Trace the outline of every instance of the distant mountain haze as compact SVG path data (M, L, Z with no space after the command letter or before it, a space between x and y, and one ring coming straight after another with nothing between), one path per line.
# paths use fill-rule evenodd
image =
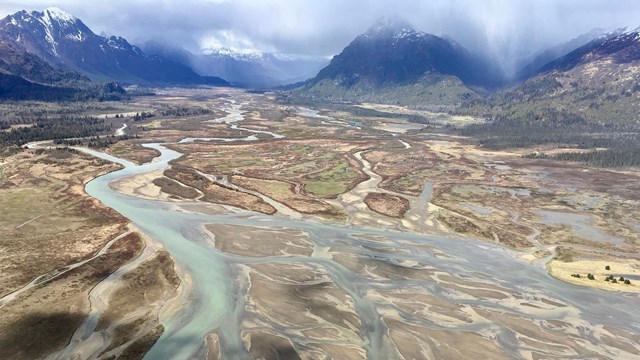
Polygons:
M549 48L539 52L528 58L520 60L521 67L514 76L513 80L518 80L525 79L533 75L547 64L565 55L597 38L607 34L608 33L601 29L596 29L565 42L557 44Z
M266 53L240 53L227 49L217 49L196 55L184 49L173 48L155 41L151 41L140 46L148 55L157 55L190 67L201 75L221 77L233 84L245 87L258 88L265 88L284 85L306 80L316 75L319 70L328 64L329 60L321 57L294 57L278 56Z

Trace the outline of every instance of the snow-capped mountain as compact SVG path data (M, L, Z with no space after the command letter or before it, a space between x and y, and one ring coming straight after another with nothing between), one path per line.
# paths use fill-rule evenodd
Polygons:
M21 11L0 20L0 40L10 43L40 57L53 65L64 67L86 74L93 79L102 80L113 80L129 82L158 83L175 83L196 84L200 83L225 84L224 80L213 78L203 78L188 67L156 56L148 56L139 48L130 44L125 38L113 36L105 37L94 34L81 20L66 12L57 8L49 8L41 12L35 11L31 12Z
M471 54L460 45L450 40L416 30L405 21L394 18L384 18L377 22L364 33L351 42L341 53L333 58L328 66L320 71L317 77L311 81L316 82L326 79L334 80L343 86L347 86L364 81L375 87L408 83L415 81L427 73L455 76L467 84L483 86L494 85L499 77L485 61Z
M240 52L225 48L210 49L201 54L194 54L182 49L171 48L157 42L149 42L141 46L147 54L158 55L189 66L202 75L215 76L221 77L234 84L247 87L265 88L289 84L306 80L316 75L320 69L328 64L328 59L319 57L304 57L276 55L254 51L250 52Z
M12 15L8 16L0 22L4 40L9 41L13 40L17 43L22 44L30 53L35 53L49 61L57 62L62 61L58 52L58 47L64 47L67 42L81 42L85 41L91 32L83 23L73 16L57 8L49 8L42 12L36 11L29 13L24 10Z
M246 61L259 60L263 58L266 54L262 52L258 51L246 51L242 52L227 48L216 48L212 49L208 49L203 52L204 55L224 57L228 57L240 61Z
M560 71L567 71L584 64L602 61L611 61L617 64L625 64L640 61L640 28L631 31L621 30L606 34L599 37L563 56L547 64L539 69L538 74L555 70Z
M395 17L381 17L369 28L367 32L361 35L361 37L374 39L387 38L398 40L406 38L413 38L413 40L426 36L427 34L423 32L416 31L410 23L401 18Z
M498 106L508 108L508 113L520 116L527 116L527 121L534 120L575 124L591 121L601 124L640 124L640 113L637 108L640 101L640 33L637 29L632 31L618 31L601 36L538 69L536 75L496 96Z
M514 80L521 80L526 79L536 74L538 70L547 64L602 36L606 34L605 30L601 29L593 29L591 31L565 42L563 42L549 48L543 50L533 55L527 59L522 59L520 62L520 68L514 76Z
M253 87L270 87L289 84L306 80L316 75L321 68L327 65L329 59L319 58L280 57L272 54L254 53L239 53L222 49L217 52L196 56L192 62L192 67L202 74L222 76L233 83Z

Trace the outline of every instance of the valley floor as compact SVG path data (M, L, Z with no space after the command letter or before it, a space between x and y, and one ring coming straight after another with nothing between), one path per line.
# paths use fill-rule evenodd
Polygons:
M106 153L140 164L159 164L151 172L127 164L131 170L108 184L110 191L134 197L142 215L156 203L185 240L197 244L223 274L197 268L196 252L184 255L176 239L162 239L128 224L128 220L81 190L89 179L116 169L115 165L72 150L30 149L7 158L0 165L1 225L0 348L9 350L10 358L42 358L55 352L61 359L76 354L83 358L140 357L150 349L177 351L169 341L180 333L178 320L194 323L193 310L213 294L203 293L201 275L229 290L216 305L227 315L199 328L194 353L203 358L333 358L337 359L512 358L530 359L568 357L631 358L640 354L637 319L624 325L626 308L606 307L607 303L633 304L640 292L640 174L639 170L605 170L547 160L522 158L532 151L485 151L460 138L402 118L410 109L369 104L362 105L390 116L332 109L311 109L278 103L272 96L225 89L158 89L155 97L141 97L128 104L120 132L135 131L141 138L117 142ZM163 149L144 147L142 143L160 143L179 154L166 165L156 158ZM135 108L155 114L147 120L132 121ZM448 117L445 124L472 124L479 119ZM586 311L591 302L602 308Z

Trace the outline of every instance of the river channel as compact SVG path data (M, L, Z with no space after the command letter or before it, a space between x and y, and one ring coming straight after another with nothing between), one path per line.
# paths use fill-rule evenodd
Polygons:
M217 223L249 226L276 227L300 230L309 233L316 246L355 251L361 255L391 262L414 261L450 274L472 274L473 278L493 283L524 296L545 296L568 305L554 315L563 318L563 313L578 317L590 323L614 326L633 333L639 333L640 313L623 309L634 309L639 302L636 296L611 293L566 284L550 277L544 270L517 259L511 251L495 245L461 239L455 239L370 228L325 224L230 209L227 214L209 215L186 211L174 203L143 199L120 194L110 188L109 183L123 178L164 168L181 154L157 144L149 144L163 154L154 162L139 166L103 153L87 150L95 156L122 164L124 169L97 178L86 185L86 192L130 219L134 225L151 238L161 243L172 255L176 263L191 278L191 293L181 309L164 322L165 332L147 355L146 359L188 359L203 346L203 341L210 332L219 331L225 359L247 359L248 355L242 343L239 331L243 308L243 288L238 284L234 268L236 264L255 262L260 260L227 254L216 250L207 234L203 231L203 225ZM378 285L325 258L312 257L274 257L267 260L274 262L312 263L324 267L336 284L352 296L363 324L360 333L367 348L367 354L369 359L387 359L393 351L387 348L385 331L374 302L366 296L368 290ZM371 249L381 241L364 240L371 236L385 238L385 248L402 247L403 251L393 254ZM422 286L445 299L447 294L437 286L411 281L417 286ZM485 302L482 306L502 306ZM411 246L411 244L423 244L429 247Z
M171 160L179 158L181 154L160 144L145 144L162 154L152 163L137 165L101 152L84 149L87 153L123 165L122 169L97 178L85 185L87 193L128 218L140 231L163 246L172 256L177 266L189 279L189 294L180 308L163 321L165 331L147 354L145 359L189 359L203 349L205 337L215 331L219 336L223 359L250 359L241 335L247 287L240 274L240 266L258 263L309 264L322 269L338 287L351 297L361 323L359 334L368 359L399 359L398 351L392 343L381 312L390 305L369 294L381 289L392 291L413 288L442 300L509 314L541 322L558 319L585 327L614 327L633 334L640 334L640 312L636 311L639 301L638 295L612 293L571 285L550 277L544 269L517 258L517 253L499 246L474 240L434 236L403 231L318 222L281 215L267 215L219 206L219 212L199 213L187 202L151 200L124 195L113 190L108 184L128 177L166 168ZM314 251L311 256L288 256L250 257L235 255L218 250L204 227L207 223L240 226L286 229L307 233L317 249L330 249L335 253L344 252L363 259L373 259L400 267L408 263L435 270L439 273L496 286L509 293L509 298L535 302L541 298L561 305L549 311L530 311L521 306L509 306L510 302L460 296L446 284L431 280L409 278L401 281L372 277L354 272L321 251ZM496 343L514 358L521 358L521 344L510 327L489 322L452 324L449 330L468 331L493 334ZM424 320L417 320L406 314L406 321L428 328L441 329L441 325ZM593 335L587 332L585 336L595 347ZM64 354L74 354L73 343Z

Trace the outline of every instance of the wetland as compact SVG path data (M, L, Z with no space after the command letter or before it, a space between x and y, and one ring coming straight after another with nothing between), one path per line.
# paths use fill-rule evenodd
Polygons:
M6 158L0 169L2 209L23 208L2 219L4 235L0 257L24 246L9 239L30 239L29 230L42 235L28 243L41 249L23 249L25 260L7 257L3 264L0 304L0 347L9 351L10 358L283 359L418 359L503 358L507 359L576 358L629 359L640 356L640 315L633 311L640 297L637 220L640 216L640 173L635 170L604 170L571 163L522 158L526 151L487 151L456 135L441 133L399 117L372 117L331 107L312 109L278 102L274 95L215 88L189 89L157 89L154 97L133 98L123 109L153 111L154 116L141 122L125 121L112 129L117 132L136 131L137 137L119 141L104 151L86 148L60 149L44 143ZM166 108L189 108L191 116L161 115ZM42 263L28 256L57 248ZM605 282L607 275L631 279L630 284ZM41 337L18 339L27 328ZM365 106L401 114L402 108ZM464 118L460 126L480 120ZM53 331L52 322L66 324ZM48 347L33 347L46 340ZM90 216L100 210L99 221Z

